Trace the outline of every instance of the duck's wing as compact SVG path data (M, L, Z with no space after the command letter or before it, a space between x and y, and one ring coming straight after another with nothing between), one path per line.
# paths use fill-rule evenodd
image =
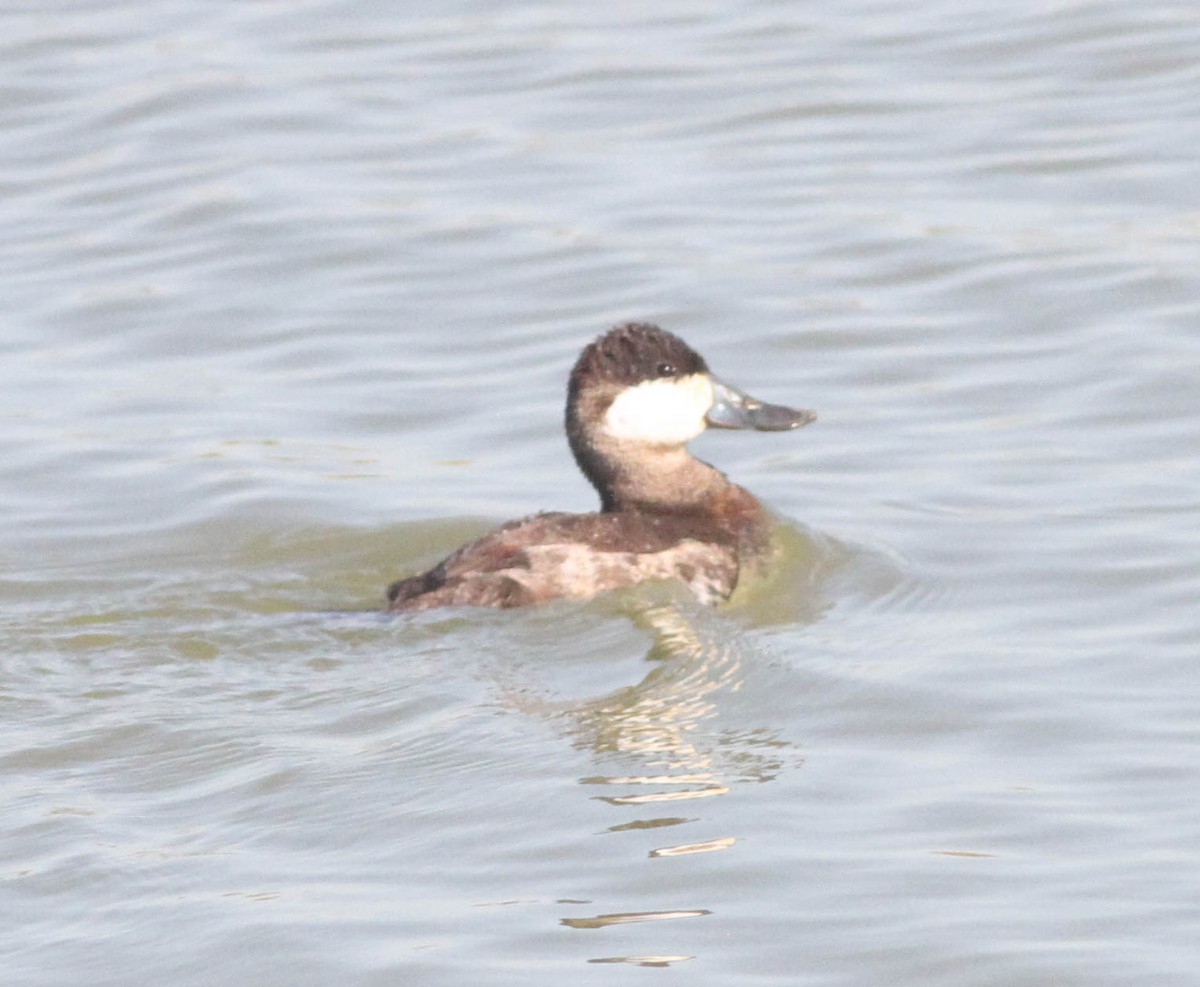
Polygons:
M544 602L557 598L580 599L649 580L680 579L703 601L715 603L728 597L738 582L738 550L728 532L702 518L622 513L576 515L549 513L511 522L463 547L428 572L394 583L388 590L389 610L406 611L453 605L479 605L504 608Z

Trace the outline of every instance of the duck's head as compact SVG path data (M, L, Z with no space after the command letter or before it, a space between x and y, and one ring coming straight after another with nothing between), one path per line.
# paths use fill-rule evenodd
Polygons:
M600 493L607 510L612 506L611 489L624 471L649 467L703 432L706 427L776 431L796 429L816 419L813 412L760 402L712 376L703 358L679 338L651 324L629 323L610 330L584 349L570 374L566 415L567 436L579 466Z

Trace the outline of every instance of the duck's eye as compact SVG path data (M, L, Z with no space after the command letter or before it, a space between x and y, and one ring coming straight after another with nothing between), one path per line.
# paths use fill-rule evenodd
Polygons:
M676 376L676 369L674 365L668 362L660 362L656 368L657 375L663 377Z

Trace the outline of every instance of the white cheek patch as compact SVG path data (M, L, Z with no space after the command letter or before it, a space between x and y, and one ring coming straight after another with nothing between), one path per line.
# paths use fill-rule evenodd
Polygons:
M658 445L681 445L700 434L706 428L705 417L714 400L713 387L707 374L693 374L679 378L666 378L643 382L620 393L610 406L604 418L604 430L614 438Z

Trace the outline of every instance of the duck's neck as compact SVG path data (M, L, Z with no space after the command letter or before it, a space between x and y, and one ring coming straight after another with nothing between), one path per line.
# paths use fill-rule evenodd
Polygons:
M617 460L608 483L603 486L597 485L602 501L602 510L607 512L624 510L683 511L705 510L718 505L733 486L721 472L690 455L684 446L673 449L635 452L631 451Z
M600 495L602 512L641 511L655 513L690 513L721 514L733 506L730 501L736 502L739 511L757 503L750 494L733 484L717 469L693 457L684 446L666 448L653 447L603 438L589 446L584 455L577 455L581 468Z

